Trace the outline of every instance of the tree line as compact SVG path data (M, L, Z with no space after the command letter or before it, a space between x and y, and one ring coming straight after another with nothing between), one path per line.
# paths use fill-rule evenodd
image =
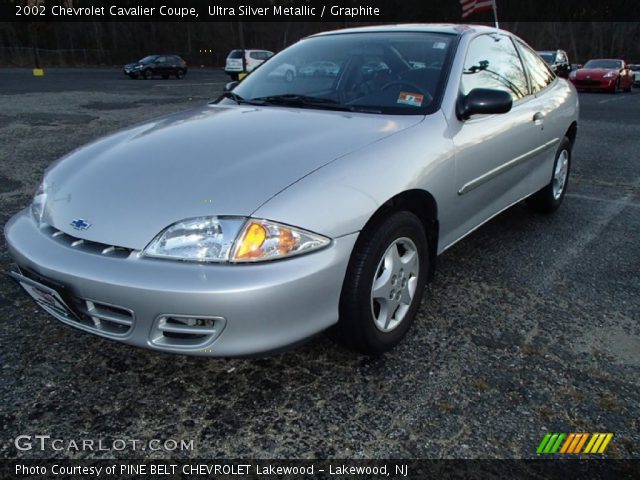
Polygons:
M339 22L144 22L0 22L0 66L31 66L38 60L43 66L120 65L153 53L173 53L181 55L189 64L216 67L222 66L228 52L236 48L258 48L278 51L306 36L321 31L363 25L363 23ZM632 63L640 63L640 22L501 22L501 28L514 32L538 50L563 49L569 54L572 63L583 63L590 58L623 58ZM490 25L491 14L487 14L483 23Z

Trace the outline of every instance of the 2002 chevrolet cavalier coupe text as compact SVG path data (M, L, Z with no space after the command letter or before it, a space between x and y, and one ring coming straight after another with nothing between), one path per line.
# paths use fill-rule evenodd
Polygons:
M310 36L276 55L215 102L192 111L175 114L114 134L71 153L48 169L30 208L19 213L4 227L8 247L20 270L12 275L43 308L63 322L83 330L134 345L178 353L230 356L264 353L287 347L330 327L333 337L355 350L375 355L391 348L404 337L413 320L437 255L486 221L523 198L536 210L550 212L558 208L565 194L577 126L578 101L574 86L555 77L543 60L521 40L507 32L483 27L435 25L409 25L359 28ZM271 73L285 63L299 72L320 61L335 65L334 75L296 75L288 79ZM243 156L235 155L239 143L245 146Z

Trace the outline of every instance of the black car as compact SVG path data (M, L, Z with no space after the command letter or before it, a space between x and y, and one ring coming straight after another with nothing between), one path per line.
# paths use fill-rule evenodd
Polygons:
M150 55L143 58L137 62L125 65L123 69L124 74L133 79L141 77L146 79L150 79L154 76L160 76L165 79L169 78L172 75L181 80L187 73L187 64L182 58L176 55Z
M569 61L567 53L562 50L552 50L550 51L539 51L537 52L542 58L551 68L557 76L564 78L568 78L572 68L571 64Z

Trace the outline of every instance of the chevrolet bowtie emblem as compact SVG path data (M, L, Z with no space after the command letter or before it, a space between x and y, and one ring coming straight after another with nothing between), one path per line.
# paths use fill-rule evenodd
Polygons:
M78 219L74 219L70 224L72 226L76 229L79 230L86 230L92 225L83 219L79 218Z

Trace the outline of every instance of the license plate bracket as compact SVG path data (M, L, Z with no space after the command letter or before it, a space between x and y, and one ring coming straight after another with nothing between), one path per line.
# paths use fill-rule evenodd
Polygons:
M57 291L49 287L15 272L9 272L8 276L18 283L35 301L43 309L55 317L64 320L77 320L76 316Z

